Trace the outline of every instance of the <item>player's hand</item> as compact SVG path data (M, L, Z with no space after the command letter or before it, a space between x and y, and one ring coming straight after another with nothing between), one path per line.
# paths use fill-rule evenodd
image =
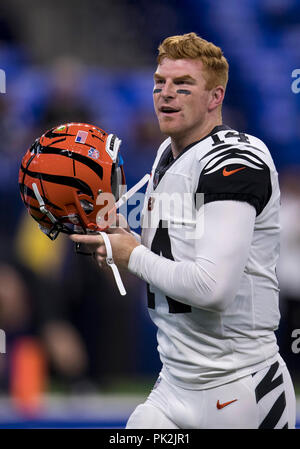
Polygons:
M127 268L131 253L135 247L140 245L135 238L126 230L120 227L117 227L106 230L111 244L113 258L116 265L121 268ZM106 261L106 250L103 238L100 234L90 235L72 234L70 237L73 242L84 244L88 246L90 251L94 253L97 263L102 267Z

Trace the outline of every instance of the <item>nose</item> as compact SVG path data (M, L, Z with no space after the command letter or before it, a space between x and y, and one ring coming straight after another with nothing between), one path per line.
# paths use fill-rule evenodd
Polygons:
M174 86L171 82L167 82L163 85L162 89L161 94L165 100L167 99L171 99L175 97L175 91Z

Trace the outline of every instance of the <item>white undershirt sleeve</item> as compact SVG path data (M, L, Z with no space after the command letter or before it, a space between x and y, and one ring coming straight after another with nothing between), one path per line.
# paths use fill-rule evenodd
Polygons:
M202 237L195 240L195 261L173 261L152 252L142 244L132 251L129 262L128 269L133 273L150 284L154 285L166 295L191 306L219 312L225 310L235 297L249 255L249 251L253 234L256 213L255 208L247 202L229 201L216 201L204 205L204 231Z

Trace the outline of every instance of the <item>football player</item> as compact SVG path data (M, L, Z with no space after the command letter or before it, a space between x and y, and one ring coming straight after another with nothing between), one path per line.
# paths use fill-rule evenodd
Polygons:
M278 326L280 315L278 305L278 284L275 268L279 253L279 214L280 194L276 169L269 151L264 143L256 137L237 131L222 123L222 107L228 76L228 64L220 48L192 33L169 37L159 46L158 63L154 76L154 106L161 131L168 137L159 147L148 184L142 216L142 233L140 242L125 226L108 230L114 262L119 266L128 270L147 282L149 314L157 327L158 349L162 363L162 369L157 382L145 403L138 406L128 420L127 428L295 428L295 394L288 370L280 355L274 332ZM106 252L102 236L73 235L72 240L90 245L100 265L105 262Z

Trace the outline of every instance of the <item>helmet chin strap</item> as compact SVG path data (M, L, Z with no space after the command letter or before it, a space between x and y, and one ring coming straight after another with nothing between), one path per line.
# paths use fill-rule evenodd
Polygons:
M39 225L40 230L45 234L52 240L55 240L60 232L66 232L64 233L72 234L71 233L66 226L58 221L51 212L47 209L43 199L39 191L36 183L33 183L32 186L34 193L39 204L39 208L42 213L46 215L53 224L53 226L50 230L44 227L40 224Z
M150 178L150 174L146 174L142 179L124 194L121 197L116 203L115 205L116 209L119 209L122 205L126 203L131 196L132 196L146 184Z
M39 206L40 211L48 217L53 224L57 223L58 220L54 217L52 213L47 209L43 200L40 194L36 183L33 183L32 186L33 190L38 202L40 207Z
M105 244L106 250L107 255L106 260L107 265L112 269L115 280L121 295L123 296L127 294L118 269L114 262L112 254L112 250L109 238L105 232L99 232L103 239ZM146 174L137 184L130 189L124 194L122 196L115 205L117 210L132 196L139 190L149 181L150 175Z
M115 280L121 295L123 296L126 295L126 291L123 283L118 269L115 263L114 262L112 255L112 250L109 238L105 232L99 232L99 233L102 237L103 238L106 249L107 254L106 261L107 265L112 269Z

